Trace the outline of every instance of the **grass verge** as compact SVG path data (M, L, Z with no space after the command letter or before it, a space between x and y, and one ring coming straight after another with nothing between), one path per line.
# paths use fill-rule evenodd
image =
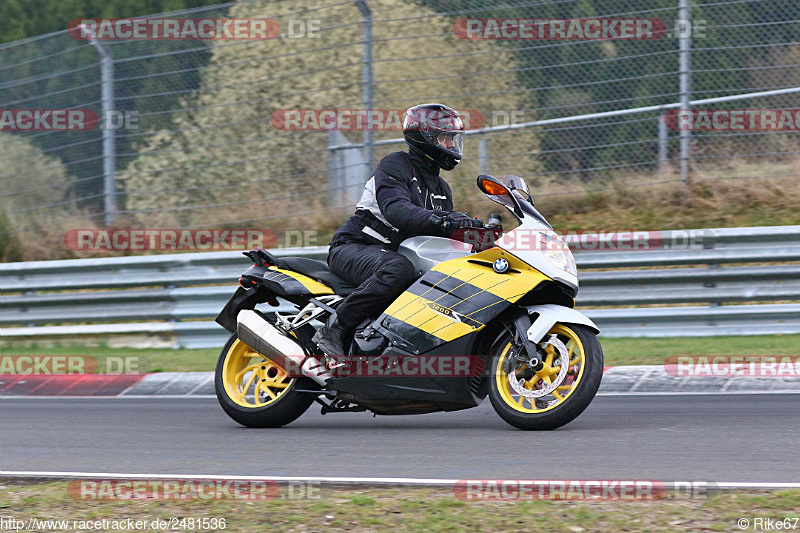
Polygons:
M606 366L635 365L662 365L666 358L673 355L795 355L800 354L800 335L771 335L765 336L692 337L664 338L601 338ZM219 349L177 349L88 347L76 345L37 347L9 346L0 347L0 357L19 355L80 355L98 358L111 357L137 357L142 359L147 369L153 372L180 371L214 371Z
M723 493L707 499L669 499L646 501L465 501L456 499L450 490L369 489L365 490L319 488L316 499L279 499L268 501L89 501L72 499L67 493L67 481L17 484L0 487L0 515L24 521L35 518L42 520L144 520L182 518L225 518L227 531L354 531L358 532L399 530L439 532L452 531L529 531L543 529L562 532L605 531L734 531L740 518L748 518L752 529L755 517L768 517L776 520L797 517L800 506L800 491Z
M666 358L673 355L793 355L800 354L800 335L766 335L760 336L683 337L669 338L600 338L606 366L635 365L662 365Z

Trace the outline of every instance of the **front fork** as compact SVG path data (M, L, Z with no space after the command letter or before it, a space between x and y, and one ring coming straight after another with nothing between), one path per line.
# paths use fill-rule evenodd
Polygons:
M530 339L528 333L532 326L531 317L523 307L515 314L511 323L513 327L514 343L504 363L503 369L507 374L513 371L515 360L517 364L524 363L532 371L537 372L543 368L543 361L541 351L538 345Z

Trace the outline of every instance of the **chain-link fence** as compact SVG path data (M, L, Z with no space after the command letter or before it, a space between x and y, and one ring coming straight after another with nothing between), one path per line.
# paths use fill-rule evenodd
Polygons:
M795 108L800 82L800 4L792 0L739 1L679 0L551 0L520 2L487 0L405 1L253 0L170 14L180 18L270 18L279 28L274 38L261 40L133 39L83 40L65 31L0 46L0 109L89 109L107 126L114 118L120 127L72 131L0 131L0 218L4 219L0 244L14 235L51 243L68 228L110 225L121 227L233 227L288 228L335 227L350 211L377 159L402 147L395 114L416 103L438 101L467 112L469 128L464 161L449 177L458 202L467 204L479 197L473 178L479 172L522 174L543 202L557 202L578 191L651 186L701 180L797 177L798 125L785 123L800 117L780 110ZM770 110L738 128L731 113L705 126L696 115L678 115L687 108ZM367 108L380 116L370 131L348 121Z

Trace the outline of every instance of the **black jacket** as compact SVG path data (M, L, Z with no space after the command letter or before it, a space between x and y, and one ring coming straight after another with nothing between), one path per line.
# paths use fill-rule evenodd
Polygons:
M356 207L356 211L334 235L331 245L346 243L381 244L395 251L404 238L420 235L445 235L444 230L430 219L432 214L443 215L453 211L452 193L450 187L439 175L439 167L416 152L394 152L383 158L377 166L374 174L367 183L361 199Z

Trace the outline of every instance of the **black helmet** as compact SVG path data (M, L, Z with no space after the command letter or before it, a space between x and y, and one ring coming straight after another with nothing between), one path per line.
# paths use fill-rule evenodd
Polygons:
M404 138L411 149L420 152L436 163L441 168L445 170L452 170L460 162L463 152L464 125L457 111L447 106L440 104L432 103L419 105L409 108L406 112L403 125Z

